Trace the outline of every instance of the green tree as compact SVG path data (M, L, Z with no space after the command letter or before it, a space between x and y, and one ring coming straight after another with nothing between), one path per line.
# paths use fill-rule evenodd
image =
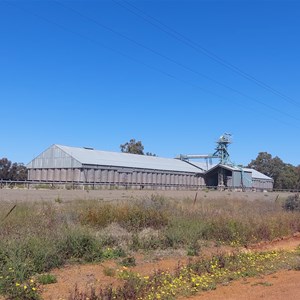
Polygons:
M10 175L11 161L6 158L2 158L1 160L0 158L0 179L3 180L10 180Z
M16 181L21 180L26 180L27 178L27 169L23 164L17 163L13 163L9 160L7 158L4 158L0 159L0 180L12 180Z
M273 158L272 155L266 152L260 152L255 160L252 160L248 166L249 167L254 169L274 179L274 189L294 189L299 188L300 180L300 165L297 168L290 164L286 164L277 156Z
M300 189L300 165L298 165L295 170L297 178L297 183L296 188L299 189Z
M126 153L136 154L150 156L157 156L156 154L149 152L144 153L144 147L141 141L136 141L135 139L131 139L130 141L120 145L121 152Z
M120 145L121 152L125 153L129 153L134 154L144 155L144 146L143 146L141 141L136 141L135 139L131 139L130 141Z
M10 174L11 180L15 180L18 181L23 180L27 180L27 173L28 173L27 169L25 165L21 163L13 163L11 166L10 170Z
M158 156L155 154L150 152L146 152L146 154L144 155L149 156Z
M280 158L276 157L272 158L272 155L266 152L260 152L255 160L252 160L248 166L250 168L252 168L274 179L274 188L281 188L279 187L278 186L278 181L280 176L283 171L284 167L284 163L283 162Z

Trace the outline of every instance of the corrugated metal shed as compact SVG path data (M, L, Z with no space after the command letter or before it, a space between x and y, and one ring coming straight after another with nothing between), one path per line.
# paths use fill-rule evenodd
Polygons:
M252 171L249 169L242 168L234 166L231 166L222 164L218 164L208 169L206 173L211 171L219 167L221 167L228 170L233 171L239 171L239 172L243 171L249 173Z
M246 168L242 168L246 171L250 171L252 174L252 178L259 179L272 180L273 182L273 179L269 177L262 173L261 173L254 169Z
M234 166L224 165L218 164L220 165L214 165L210 168L207 170L210 171L219 166L220 166L226 169L233 171L242 171L247 173L251 172L252 174L252 178L258 179L273 180L273 179L269 177L262 173L261 173L254 169L248 168L244 168Z
M108 166L158 170L171 171L195 173L202 173L204 170L180 160L171 158L164 158L152 156L140 155L124 153L103 151L83 148L65 146L61 145L53 145L41 154L27 165L28 168L62 168L90 166Z

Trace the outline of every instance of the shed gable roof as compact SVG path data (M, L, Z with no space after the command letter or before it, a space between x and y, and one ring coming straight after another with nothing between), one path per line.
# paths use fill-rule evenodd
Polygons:
M269 177L266 175L254 169L248 168L244 168L244 170L250 171L252 174L252 178L259 179L272 180L272 181L274 180L270 177Z
M82 164L68 153L61 148L56 145L52 145L31 161L31 162L27 164L27 168L31 169L32 168L79 168L83 165Z
M73 167L83 167L83 165L123 167L145 169L161 170L194 173L201 173L204 171L199 168L177 159L133 154L116 152L102 151L91 149L75 147L71 147L62 145L53 145L27 165L28 168L49 167L57 167L66 168L71 167L71 162L76 163ZM56 163L51 165L51 156ZM50 160L48 164L42 163L46 160ZM58 160L60 157L60 162L58 165Z

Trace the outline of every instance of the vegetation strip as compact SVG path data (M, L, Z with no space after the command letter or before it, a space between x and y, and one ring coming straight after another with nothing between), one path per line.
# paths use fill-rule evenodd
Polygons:
M174 272L157 270L154 274L147 276L142 276L129 270L125 267L118 271L117 276L125 280L124 285L116 288L108 287L97 290L93 288L89 291L85 292L81 292L76 288L68 300L109 300L113 299L152 300L162 299L167 300L175 299L180 296L189 296L201 291L205 291L215 289L218 284L226 284L230 281L245 277L251 277L262 274L267 274L283 268L291 268L298 269L300 264L300 248L295 251L285 252L281 251L238 253L230 255L218 255L213 257L209 260L201 259L186 266L178 266Z
M232 199L232 193L225 194L229 198L219 199L211 199L208 191L207 196L200 199L194 204L194 199L172 200L155 195L140 200L122 201L108 204L98 200L64 202L60 201L33 203L19 203L3 222L0 229L0 294L6 295L10 299L38 299L38 288L41 283L37 280L37 276L48 272L67 263L77 263L98 262L108 259L122 258L124 265L134 265L134 252L139 251L149 251L177 249L185 250L187 255L194 256L201 254L204 247L212 245L216 250L222 244L238 247L262 241L268 241L285 236L290 236L300 230L300 212L297 208L299 197L270 200L268 193L261 199L249 201L245 199ZM11 208L11 203L0 202L0 220ZM144 279L129 279L125 282L138 281L141 290L150 285ZM158 279L164 275L157 274L156 286L152 287L157 291L163 286ZM207 273L216 276L206 263ZM224 271L225 267L217 268ZM242 274L245 270L239 269ZM188 273L194 275L189 269Z

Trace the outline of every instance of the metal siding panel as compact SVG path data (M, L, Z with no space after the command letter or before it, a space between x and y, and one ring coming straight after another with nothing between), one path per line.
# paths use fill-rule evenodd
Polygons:
M61 172L60 181L65 182L67 178L66 173L67 175L67 173L66 169L61 169Z
M148 183L148 173L147 172L143 172L143 183L146 183L144 184Z
M40 173L41 175L41 170L35 169L35 180L39 180L37 181L41 180Z
M248 173L244 172L243 173L244 180L243 181L244 187L251 188L252 186L252 174L247 172Z
M80 181L82 182L86 182L86 170L84 169L80 169Z
M127 182L127 178L126 173L122 172L123 173L120 173L119 177L121 185L122 184L123 184Z
M156 185L157 183L157 173L153 173L153 184Z
M41 180L46 181L47 179L47 169L42 169Z
M114 182L117 183L119 182L119 172L116 170L114 170Z
M190 184L191 186L195 185L195 176L191 175L190 176Z
M182 185L183 183L183 177L184 176L180 175L178 177L179 184Z
M30 177L31 175L30 180L38 180L37 177L37 170L35 169L31 169L32 171Z
M142 183L142 172L138 172L137 175L137 181L138 183Z
M59 181L60 177L59 179L59 169L54 169L54 181Z
M159 173L157 175L157 184L161 185L162 183L162 175L163 174Z
M100 181L101 183L101 171L102 170L99 169L95 170L95 182L99 183Z
M191 175L187 175L187 183L189 187L191 184Z
M174 177L174 184L178 185L178 174L175 174Z
M94 171L93 169L90 169L86 170L86 182L94 182Z
M137 173L135 170L132 174L132 183L135 184L137 183Z
M171 174L170 177L170 182L172 185L175 184L174 174Z
M108 171L106 170L102 170L101 173L101 181L104 182L108 182Z
M232 188L233 187L233 183L232 176L227 176L227 187L228 187Z
M162 173L162 180L161 181L162 185L165 185L166 183L166 174L164 173Z
M114 171L113 170L109 170L108 175L108 182L112 183L114 180Z
M132 181L133 173L128 173L127 176L127 183L132 183Z
M241 177L240 172L234 171L232 171L232 177L233 187L241 187Z
M81 173L80 169L76 168L73 172L74 172L74 181L78 182L81 180L80 176L81 178Z
M47 181L53 181L54 175L54 170L52 169L48 169L47 176Z
M73 173L72 169L68 168L67 170L66 179L67 182L71 182L73 179Z
M166 175L166 182L168 186L170 183L170 181L171 177L169 173L167 174Z
M151 185L152 181L152 173L148 173L147 176L147 183L150 183Z

